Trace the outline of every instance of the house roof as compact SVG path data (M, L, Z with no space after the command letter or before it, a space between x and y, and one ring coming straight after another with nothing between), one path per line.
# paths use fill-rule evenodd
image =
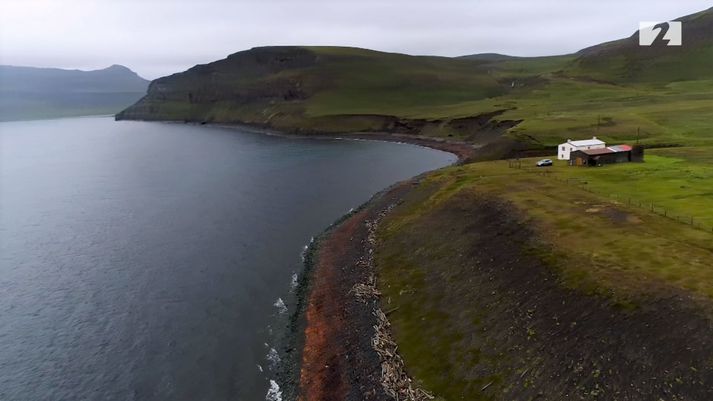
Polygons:
M609 148L599 148L597 149L584 149L579 151L583 153L592 156L613 153L615 152Z
M588 146L603 145L606 143L602 141L594 137L595 138L584 140L580 140L574 141L568 140L567 144L568 143L573 146L577 147Z
M604 148L592 149L585 149L579 151L591 156L593 156L614 153L627 152L632 150L632 146L623 144L625 145L620 145L612 146Z

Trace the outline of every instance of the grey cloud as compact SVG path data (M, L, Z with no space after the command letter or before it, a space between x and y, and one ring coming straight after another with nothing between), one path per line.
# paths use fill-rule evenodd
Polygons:
M568 53L601 42L628 36L636 30L640 20L666 20L711 7L708 0L672 0L587 1L583 0L409 1L298 1L276 0L250 1L206 0L201 1L167 0L4 0L0 4L0 63L20 65L55 66L67 68L100 68L115 63L127 65L149 79L186 69L195 64L208 62L254 46L299 44L322 45L344 45L415 54L431 54L449 56L486 52L528 56Z

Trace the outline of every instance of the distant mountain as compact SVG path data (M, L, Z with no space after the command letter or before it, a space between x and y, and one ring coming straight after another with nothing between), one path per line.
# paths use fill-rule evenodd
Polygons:
M100 70L88 71L12 66L0 66L0 121L46 118L87 115L113 114L134 103L144 95L149 82L124 66L114 65Z
M456 57L462 59L476 60L487 61L491 62L494 61L500 61L517 59L521 57L507 55L496 53L479 53L477 54L467 55Z

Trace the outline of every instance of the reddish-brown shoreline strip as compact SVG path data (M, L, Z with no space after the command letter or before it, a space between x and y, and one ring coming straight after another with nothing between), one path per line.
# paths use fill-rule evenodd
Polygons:
M372 307L358 300L350 291L357 284L367 282L372 272L360 262L364 260L368 230L364 222L375 219L385 206L399 200L410 188L410 182L405 182L376 197L363 209L351 216L335 227L319 242L314 264L310 274L310 287L305 314L306 322L300 372L299 394L302 401L375 400L390 400L381 384L381 362L371 343L374 333L375 318Z
M318 257L312 273L311 286L306 313L305 339L300 374L301 400L332 400L341 399L346 392L348 384L345 375L346 366L344 358L345 352L344 345L338 339L343 338L347 315L343 309L344 288L343 279L339 277L338 264L344 263L348 248L353 247L350 243L353 239L366 212L362 211L352 216L337 227L319 247Z

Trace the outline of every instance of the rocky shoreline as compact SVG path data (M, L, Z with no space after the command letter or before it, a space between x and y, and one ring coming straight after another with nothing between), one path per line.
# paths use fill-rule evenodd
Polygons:
M461 141L456 141L443 138L437 138L413 134L382 132L346 132L337 134L327 133L318 133L308 134L299 132L279 131L259 124L237 123L204 123L164 120L160 121L148 120L137 120L176 124L186 124L228 128L238 128L252 132L268 135L318 139L370 140L409 144L426 147L451 153L458 156L458 164L473 160L480 153L482 148L491 144L483 144L479 145Z
M432 398L428 393L415 387L405 371L395 343L391 337L387 315L392 311L381 311L376 285L373 258L376 226L382 217L406 195L419 180L420 176L398 183L374 196L371 200L333 224L311 243L305 254L305 266L297 289L297 306L290 322L291 342L285 347L284 370L281 379L285 383L284 400L388 400L397 398L403 400L426 400ZM461 163L473 156L475 150L472 146L418 139L416 144L455 153ZM378 139L412 143L389 135ZM377 139L360 134L355 139Z
M302 346L292 359L293 376L292 382L296 387L296 391L289 399L306 400L387 400L391 398L387 393L382 374L382 360L374 348L373 341L377 333L376 327L384 325L376 311L380 311L375 291L373 264L368 263L373 252L370 236L378 219L410 189L411 182L403 182L377 195L363 207L348 216L330 229L317 241L310 253L302 282L301 305L293 321L292 331L297 337L295 343Z

